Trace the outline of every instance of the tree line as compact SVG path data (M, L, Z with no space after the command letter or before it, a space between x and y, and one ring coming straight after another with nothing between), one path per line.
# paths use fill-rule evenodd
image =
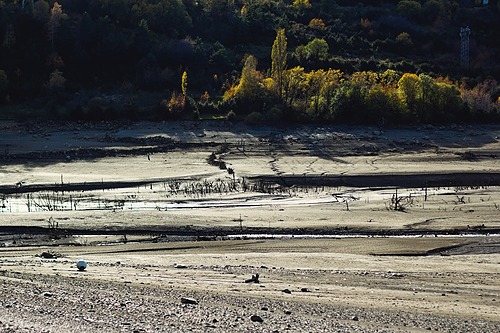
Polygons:
M257 60L252 54L247 57L238 83L231 86L225 93L223 99L224 104L242 112L253 113L252 118L273 121L284 118L299 121L313 121L339 123L380 124L423 123L478 122L498 121L500 113L499 85L496 81L489 79L472 87L463 82L455 82L445 77L433 77L427 74L404 73L389 69L382 72L366 71L359 71L348 74L336 69L320 69L307 71L301 66L287 67L287 40L284 29L279 29L272 47L271 62L272 66L268 76L257 70Z
M17 106L43 117L85 120L114 119L192 119L211 117L242 119L252 122L276 120L357 123L439 123L478 121L483 122L498 121L499 65L494 60L500 51L498 22L500 17L498 1L491 1L488 7L477 1L428 0L374 1L289 0L38 0L0 0L0 112L11 117L26 118ZM459 65L459 29L464 23L472 27L470 67L464 68Z

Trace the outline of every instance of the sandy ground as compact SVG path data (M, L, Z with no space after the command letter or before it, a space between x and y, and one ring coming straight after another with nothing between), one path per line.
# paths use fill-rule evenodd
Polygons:
M104 332L305 332L500 332L499 306L500 282L499 220L500 196L498 185L465 187L399 188L397 193L405 209L393 210L394 188L308 186L287 188L272 186L263 192L254 187L243 189L244 181L259 175L299 175L303 176L475 172L499 172L500 127L473 127L388 129L340 127L323 128L303 127L290 129L250 128L224 123L159 123L25 126L13 123L1 123L0 149L3 153L0 168L0 189L36 185L146 181L142 185L75 192L44 191L3 195L0 210L0 332ZM233 171L234 175L206 162L212 152ZM82 258L88 262L87 270L78 272L74 263ZM251 276L259 273L259 283L245 283ZM189 298L198 304L187 304L180 299ZM49 259L42 257L43 252L56 256Z

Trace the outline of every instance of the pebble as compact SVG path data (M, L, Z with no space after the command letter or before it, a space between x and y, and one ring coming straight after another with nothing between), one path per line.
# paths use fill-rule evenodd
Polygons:
M194 305L198 304L198 301L196 299L192 298L182 297L181 299L181 303L184 304L196 304Z
M263 321L262 317L261 317L257 315L252 315L250 319L252 320L250 321L257 322L263 322Z

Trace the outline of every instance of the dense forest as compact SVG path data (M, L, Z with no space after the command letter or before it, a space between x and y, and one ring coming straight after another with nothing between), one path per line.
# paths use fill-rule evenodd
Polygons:
M374 0L123 0L0 0L0 119L108 120L113 119L152 120L222 118L250 123L304 122L371 124L438 124L500 121L500 0L404 0L396 1Z

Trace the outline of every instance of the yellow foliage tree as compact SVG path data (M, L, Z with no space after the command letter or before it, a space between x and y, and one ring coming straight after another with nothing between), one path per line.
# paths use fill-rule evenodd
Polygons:
M247 97L251 98L257 96L261 86L262 74L257 70L257 66L258 62L255 56L250 55L246 58L242 73L241 78L239 83L237 87L237 94L243 97Z
M287 39L285 33L285 29L280 29L277 31L277 35L272 47L271 56L271 76L276 84L276 89L279 97L282 98L283 90L283 74L286 68L287 56Z
M421 80L416 74L410 73L405 73L398 82L398 90L403 101L410 112L414 113L417 108L417 102L421 95L421 91L422 87L421 84Z
M308 9L312 8L312 6L309 0L294 0L294 1L292 5L295 9L300 10Z
M297 66L292 68L285 71L284 73L283 94L283 98L286 104L292 106L297 98L301 95L303 90L305 90L305 72L304 68L300 66Z
M184 71L182 75L181 82L181 90L183 95L185 96L187 95L187 91L188 81L187 83L188 76L186 71Z
M311 29L321 30L325 30L326 29L326 25L322 19L318 18L315 18L311 19L308 25Z

